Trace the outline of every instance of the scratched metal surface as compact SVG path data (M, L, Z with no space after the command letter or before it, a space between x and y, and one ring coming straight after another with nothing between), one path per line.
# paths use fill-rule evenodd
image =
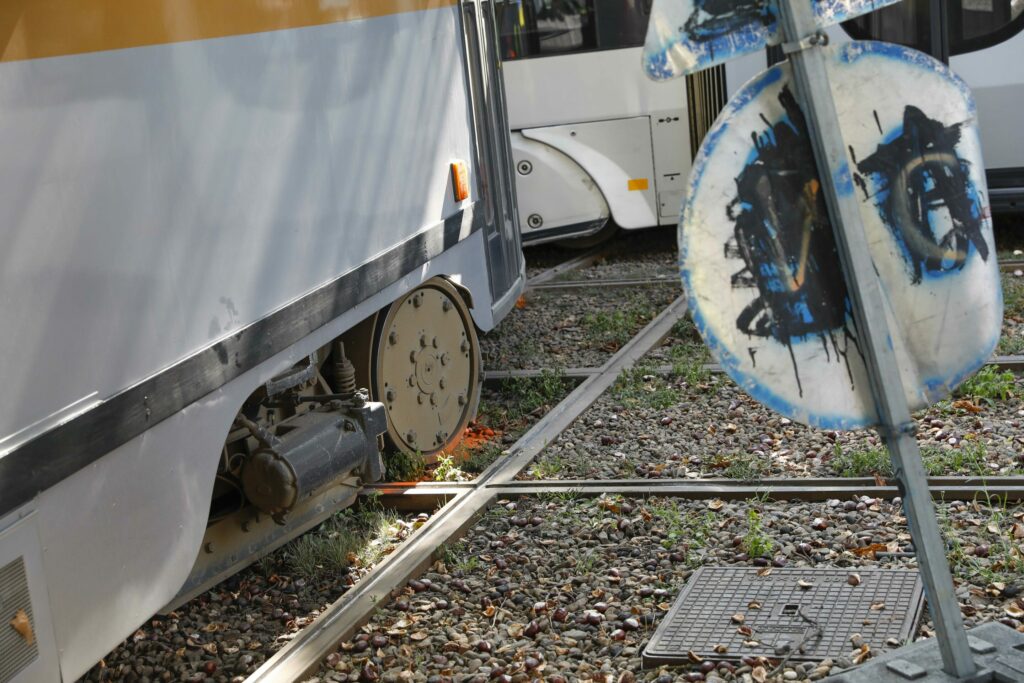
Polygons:
M758 0L656 0L652 10L643 57L644 70L653 80L666 80L697 71L780 42L777 18L778 10L774 1ZM894 3L899 0L807 0L813 3L821 26L829 26Z
M681 273L696 323L713 355L740 386L771 408L798 421L823 428L848 429L875 424L874 407L834 243L801 114L791 94L789 65L781 64L754 78L737 93L708 135L695 163L679 229ZM918 52L884 43L858 42L830 49L830 77L850 157L835 179L840 190L860 197L865 230L887 300L894 345L911 409L919 409L942 398L986 360L999 340L1002 300L973 102L964 83L938 62Z

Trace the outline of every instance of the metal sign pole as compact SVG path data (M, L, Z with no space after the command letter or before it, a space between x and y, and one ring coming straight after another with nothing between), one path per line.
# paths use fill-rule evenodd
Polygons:
M793 71L796 94L805 115L814 154L851 300L854 316L878 414L879 429L887 443L903 497L905 511L914 544L930 612L935 625L945 672L958 680L967 680L978 671L969 646L936 518L897 361L891 345L884 297L873 265L860 214L826 68L826 54L814 47L827 43L827 37L820 32L809 0L779 0L780 24Z

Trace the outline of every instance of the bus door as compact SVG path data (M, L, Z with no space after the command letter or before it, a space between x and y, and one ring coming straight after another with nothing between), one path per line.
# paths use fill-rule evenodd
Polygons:
M516 294L515 285L523 271L523 260L517 214L515 190L511 174L512 160L510 136L501 66L497 50L497 37L493 3L489 0L462 0L463 21L475 134L476 158L482 202L474 216L474 221L482 220L487 250L490 287L496 311L511 306L514 301L506 301L509 295Z

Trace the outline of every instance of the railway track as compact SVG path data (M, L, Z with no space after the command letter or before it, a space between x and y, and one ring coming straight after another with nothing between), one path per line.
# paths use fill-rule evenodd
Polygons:
M601 366L563 369L559 373L577 386L473 482L388 483L367 487L363 494L390 508L405 512L440 510L393 554L360 581L246 680L250 683L301 680L343 641L352 637L394 590L425 572L437 558L439 550L463 535L494 502L568 493L580 497L623 496L629 498L664 497L691 500L743 501L755 496L794 501L824 501L861 496L890 500L899 496L899 489L889 481L872 478L842 478L764 479L756 481L721 479L517 480L537 455L602 396L625 370L631 368L666 337L674 324L686 315L685 297L679 297ZM998 477L944 476L931 478L928 485L937 501L972 500L983 494L1009 503L1024 500L1024 477ZM665 279L628 278L606 281L557 279L576 269L591 265L606 255L608 247L589 252L541 273L528 283L531 290L572 290L585 287L645 287L667 284ZM484 381L496 386L509 379L540 377L549 370L515 370L485 372ZM1006 369L1024 370L1024 356L992 358L992 363ZM668 374L672 366L662 366L655 371Z

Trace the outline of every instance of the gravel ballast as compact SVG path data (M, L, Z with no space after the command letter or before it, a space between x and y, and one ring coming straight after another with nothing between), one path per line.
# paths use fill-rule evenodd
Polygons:
M743 392L724 374L707 374L697 377L648 375L642 367L627 374L543 451L520 479L704 478L721 477L749 480L771 477L815 477L887 475L888 456L874 430L836 431L807 428L767 409ZM985 401L955 400L942 402L916 414L919 441L932 474L996 476L1024 473L1024 402L1015 396L1007 400ZM1024 395L1021 380L1015 380L1015 395Z
M511 682L516 681L650 681L697 680L752 681L751 673L772 674L777 662L745 660L742 651L724 664L642 670L641 650L694 568L705 564L747 566L913 568L908 534L900 508L891 502L861 498L816 503L752 501L623 500L619 498L577 499L563 496L501 501L459 542L445 549L444 559L418 580L398 589L355 638L340 644L311 681ZM1020 629L1021 550L1024 510L963 503L940 504L966 625L996 620ZM768 680L814 680L853 664L848 656L829 661L784 665ZM931 634L930 624L925 620L917 635ZM751 549L765 554L752 558Z
M491 370L592 367L598 367L680 294L680 289L673 283L634 290L626 288L592 288L533 292L525 300L525 306L514 309L498 327L481 338L484 369Z

